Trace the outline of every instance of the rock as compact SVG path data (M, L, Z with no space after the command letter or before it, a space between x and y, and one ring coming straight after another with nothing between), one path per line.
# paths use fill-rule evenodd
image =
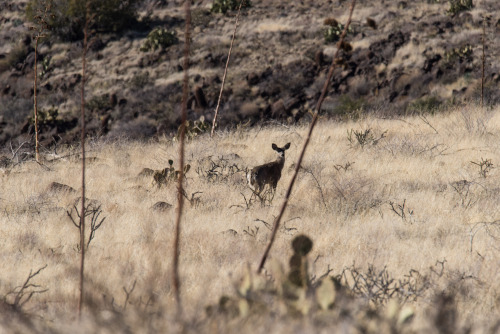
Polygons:
M173 207L172 205L166 202L160 201L156 203L150 208L154 211L161 212L165 212L169 210Z
M196 86L194 90L194 96L196 101L196 105L199 109L200 108L204 109L208 107L208 104L206 100L205 95L203 91L201 86Z
M138 177L149 177L154 175L155 171L153 169L147 168L143 168L143 169L138 175Z
M237 236L238 233L236 233L238 232L232 229L228 229L228 230L222 232L223 235L233 236Z
M0 156L0 168L7 168L11 166L12 164L12 160L5 156Z
M288 115L286 113L286 109L284 103L282 99L277 100L279 101L274 102L271 106L271 114L272 118L284 118Z
M52 182L47 188L47 192L56 193L76 193L76 190L70 186L56 182Z
M377 24L375 20L371 18L367 17L366 20L366 24L367 26L372 28L373 29L377 29Z
M117 105L118 102L116 93L114 93L109 96L109 103L112 109L113 108Z
M247 74L246 79L249 85L257 85L260 80L259 76L254 72L250 72L252 73Z
M314 58L315 62L318 66L322 66L325 62L325 56L322 50L319 50L315 52Z
M423 69L424 73L427 73L431 71L435 64L441 60L442 56L438 54L436 54L426 59L424 63Z

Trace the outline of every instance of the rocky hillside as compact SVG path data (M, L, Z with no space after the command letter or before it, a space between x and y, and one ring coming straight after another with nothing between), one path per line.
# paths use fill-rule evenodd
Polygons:
M376 112L388 116L406 113L436 111L440 106L476 101L480 98L483 21L486 39L485 100L488 105L500 102L499 83L500 9L496 0L475 0L472 8L454 12L452 5L458 1L430 0L403 1L363 0L357 2L352 26L322 112L332 117L344 118L357 116L361 112ZM227 81L222 101L220 126L276 120L283 122L297 122L306 117L316 102L335 49L335 34L347 18L350 1L272 1L252 0L251 6L243 11L230 63ZM119 34L94 34L88 57L89 79L86 86L89 135L107 138L146 138L175 132L179 123L181 92L184 15L181 1L159 1L145 0L139 11L138 24ZM28 140L32 134L34 45L26 18L27 0L3 0L0 7L0 146ZM39 91L38 100L42 116L41 135L43 147L50 150L56 142L69 143L77 137L80 96L82 42L68 43L51 36L40 44L38 54ZM236 14L230 11L226 15L211 12L213 0L201 0L194 3L192 9L193 24L190 81L189 117L193 122L203 116L206 121L211 121L216 105ZM149 33L156 27L165 28L176 36L178 43L155 51L141 51Z

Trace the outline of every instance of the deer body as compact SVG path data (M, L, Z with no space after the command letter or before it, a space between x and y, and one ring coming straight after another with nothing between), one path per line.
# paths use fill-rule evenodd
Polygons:
M249 186L253 189L255 193L259 195L262 191L266 185L269 185L274 192L281 177L281 173L284 166L285 160L285 152L290 146L290 142L281 148L273 143L272 147L278 154L277 160L261 165L255 167L247 174L247 178Z

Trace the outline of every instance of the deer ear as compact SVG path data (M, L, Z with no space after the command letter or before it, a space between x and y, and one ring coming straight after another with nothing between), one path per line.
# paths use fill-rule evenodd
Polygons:
M278 148L277 145L273 143L272 145L272 149L275 150L279 149Z
M284 146L284 150L286 150L290 148L290 143L288 143Z

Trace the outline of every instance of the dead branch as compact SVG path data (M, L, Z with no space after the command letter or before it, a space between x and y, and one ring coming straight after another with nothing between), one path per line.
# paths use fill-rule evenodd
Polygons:
M47 263L46 265L40 268L35 272L31 270L27 278L22 286L17 287L6 295L5 297L11 295L15 295L13 303L8 303L13 309L17 310L21 310L24 305L36 294L40 294L49 290L47 289L41 289L40 290L41 286L36 284L31 283L32 279L39 275L41 271L47 267Z

